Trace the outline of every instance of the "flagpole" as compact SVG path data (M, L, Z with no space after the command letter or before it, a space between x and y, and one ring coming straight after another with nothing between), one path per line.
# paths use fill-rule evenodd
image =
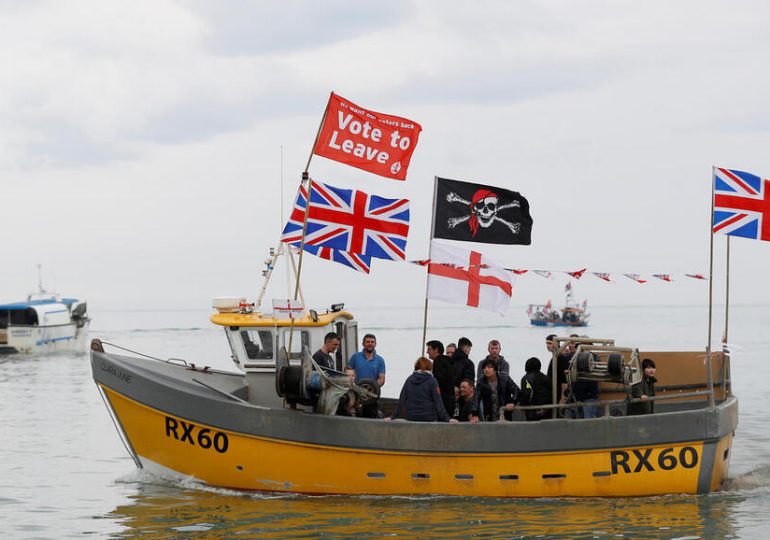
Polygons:
M425 300L424 307L423 328L422 339L419 351L420 356L424 349L427 336L427 323L429 299L428 298L428 286L430 278L430 268L432 253L432 243L435 230L435 222L437 183L438 177L434 175L434 188L432 200L432 207L431 230L429 241L428 263L427 268Z
M727 235L726 248L726 265L725 284L726 288L725 305L725 318L723 338L723 344L727 344L728 340L729 312L729 302L730 280L730 235Z
M325 110L318 128L311 150L310 154L307 161L304 173L308 173L310 164L315 151L316 146L326 118L328 113L329 107L331 100L332 92L327 103L327 106Z
M298 299L299 290L300 276L302 268L305 241L309 211L312 188L312 181L309 177L309 167L328 112L333 92L332 92L319 125L305 168L302 174L302 185L307 181L307 195L306 206L303 223L302 235L300 243L300 249L296 274L296 282L294 296L294 300Z
M307 171L302 173L302 178L301 185L307 184L306 208L304 213L302 233L300 244L300 248L298 260L298 264L296 274L296 279L294 295L294 300L297 300L300 286L300 277L302 268L304 248L311 201L312 186L312 182Z
M713 220L714 211L715 189L715 167L712 167L712 176L711 209L709 219L710 241L709 283L708 302L708 338L706 350L707 373L708 385L710 393L709 398L709 407L715 407L712 368L711 361L712 324L713 304L713 273L714 243Z

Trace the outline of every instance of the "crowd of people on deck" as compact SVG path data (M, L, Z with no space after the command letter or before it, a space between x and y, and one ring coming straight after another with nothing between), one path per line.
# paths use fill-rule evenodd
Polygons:
M486 357L475 367L469 356L473 345L465 336L445 347L441 341L431 340L426 343L426 356L419 357L414 364L414 372L407 377L392 415L383 420L401 419L425 422L473 423L499 421L501 413L506 420L512 420L515 406L523 406L526 421L536 421L555 417L580 418L596 418L599 414L599 385L597 381L584 380L568 381L570 362L577 347L573 342L568 343L556 357L556 403L563 405L573 401L581 406L559 408L547 407L553 404L552 365L551 359L557 347L556 336L552 334L546 337L548 372L543 373L540 358L532 357L525 362L525 371L518 386L510 376L510 365L501 354L502 347L499 340L493 339L488 344ZM345 372L353 382L374 381L380 387L384 385L386 372L385 361L376 351L377 340L373 334L366 334L362 341L362 350L354 353L346 363ZM632 386L631 397L636 399L627 406L626 415L654 413L654 401L649 399L655 396L655 362L647 357L642 363L642 381ZM334 369L334 355L340 344L340 337L331 331L325 337L323 346L312 356L314 360L322 369ZM356 415L348 401L340 405L339 415ZM377 409L371 410L363 416L377 417Z

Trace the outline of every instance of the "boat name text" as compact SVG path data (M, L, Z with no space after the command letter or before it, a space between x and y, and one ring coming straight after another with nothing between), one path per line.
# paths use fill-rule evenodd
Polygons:
M643 449L615 450L610 452L612 474L627 473L638 473L644 471L653 472L657 470L669 471L679 467L691 469L697 465L699 460L698 452L693 446L683 446L677 453L675 448L665 448L658 453L656 458L652 455L654 449L650 448Z
M110 365L105 362L101 362L101 370L116 377L121 380L127 383L130 383L131 375L122 371L114 366Z
M196 445L206 449L212 448L219 453L225 453L229 445L229 440L227 434L217 431L213 432L210 428L201 428L192 423L188 423L165 416L165 432L166 436L181 442L187 442L194 446Z

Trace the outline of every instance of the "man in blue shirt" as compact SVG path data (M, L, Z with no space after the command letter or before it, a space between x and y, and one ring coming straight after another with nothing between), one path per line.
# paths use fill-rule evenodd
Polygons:
M383 358L377 354L375 350L376 344L376 337L372 334L366 334L362 339L363 350L355 353L349 359L348 366L355 370L355 381L358 382L363 379L370 379L376 381L381 388L385 383L385 363Z

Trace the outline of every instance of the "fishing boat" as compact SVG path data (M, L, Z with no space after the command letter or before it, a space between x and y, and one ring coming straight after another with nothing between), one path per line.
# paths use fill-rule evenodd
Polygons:
M575 302L573 297L571 285L569 282L565 288L566 292L565 305L560 309L554 309L550 300L545 304L529 304L527 311L531 325L545 327L587 327L590 314L587 309L587 299L580 303Z
M43 353L66 350L85 350L90 319L87 312L87 302L74 298L66 298L54 293L47 292L41 284L36 292L30 293L24 301L0 304L0 353Z
M704 363L704 352L652 352L615 344L612 339L558 338L554 358L572 342L579 342L571 366L571 380L600 380L602 417L591 419L555 418L527 423L519 407L512 421L454 424L395 421L367 417L361 412L374 402L382 417L392 414L396 400L380 397L374 380L355 385L340 370L359 342L357 319L339 303L322 312L306 309L292 318L261 312L243 298L217 298L211 322L224 330L237 371L221 371L183 361L149 358L94 340L91 347L92 374L121 438L137 467L160 475L195 480L213 486L243 490L290 492L313 494L440 495L519 497L660 495L670 493L706 493L719 489L727 477L732 441L738 418L737 398L731 394L729 356L716 352ZM641 378L640 357L655 359L660 375L654 415L624 416L632 385ZM321 371L310 356L331 330L342 337L334 371ZM337 414L340 402L350 404L353 416ZM552 405L551 409L574 408L581 404Z
M266 260L265 281L254 303L241 296L215 298L210 322L224 330L236 371L224 371L177 359L160 359L97 340L91 342L92 375L122 440L137 467L158 474L230 489L314 494L441 495L506 497L631 496L718 491L727 477L733 437L738 421L738 402L731 389L729 355L709 351L641 351L632 344L617 344L609 337L555 337L551 365L555 374L560 356L569 356L568 382L595 381L599 387L599 417L576 419L560 411L580 411L589 404L556 402L533 407L554 411L547 420L525 421L527 407L518 406L508 420L477 423L414 422L393 418L397 400L381 397L375 380L355 382L341 371L359 343L358 321L340 302L324 310L308 309L299 282L311 211L317 191L306 167L294 210L278 246ZM529 245L532 222L527 199L509 190L436 178L432 236L450 240ZM510 280L481 274L489 269L480 253L468 251L467 263L455 264L432 253L427 270L464 280L462 300L467 306L496 308L497 297L510 298ZM351 163L350 142L331 145L353 114L363 114L354 134L380 114L352 106L325 116L316 140L325 150L342 148L338 161ZM659 375L652 414L626 415L627 405L641 401L631 391L642 379L641 357L655 360ZM293 299L273 302L273 312L261 309L267 283L281 254L295 274ZM354 165L378 174L404 176L409 155L387 167L394 151L387 145L380 154L382 166ZM331 366L320 367L311 355L332 331L341 339ZM364 250L360 234L347 252L326 254L331 261L349 251L345 264L368 269L368 261L356 256ZM323 185L317 188L332 192L318 198L354 209L352 192ZM378 122L377 135L365 143L391 140L383 131L416 125L409 120ZM379 198L394 220L408 220L402 200ZM399 241L382 240L391 254L405 249L405 232ZM298 242L300 262L295 266L290 242ZM316 239L329 235L316 224L311 232ZM368 195L356 191L355 211ZM451 213L436 213L436 200ZM456 187L450 193L438 192L448 183ZM378 243L372 256L386 253ZM328 131L324 126L327 118L334 124Z

